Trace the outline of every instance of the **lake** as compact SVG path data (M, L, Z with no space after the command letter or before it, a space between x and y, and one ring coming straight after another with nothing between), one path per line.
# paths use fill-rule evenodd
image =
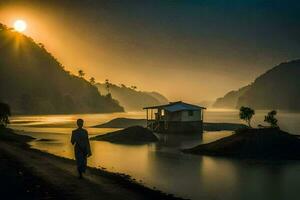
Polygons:
M229 131L220 131L216 132L206 132L202 135L159 135L161 141L145 145L121 145L98 141L92 141L91 146L93 154L88 163L92 167L104 168L109 171L124 173L150 187L154 187L167 193L171 193L181 197L194 199L251 200L269 200L298 199L298 188L300 184L300 161L279 161L273 162L269 161L241 160L184 154L179 151L183 148L192 147L201 143L206 143L233 134ZM32 136L38 139L53 139L53 141L43 142L38 140L31 142L32 148L39 149L62 157L73 158L73 148L70 143L70 135L75 126L75 119L84 118L87 127L103 123L117 117L144 118L144 113L140 112L134 113L93 114L71 115L16 116L11 119L13 123L11 127L20 131L20 133ZM240 123L237 110L206 110L204 118L205 122L221 122ZM279 126L284 130L300 135L300 114L278 111ZM98 128L87 128L91 136L102 134L118 129ZM253 125L263 124L263 118L267 111L257 111L253 121Z

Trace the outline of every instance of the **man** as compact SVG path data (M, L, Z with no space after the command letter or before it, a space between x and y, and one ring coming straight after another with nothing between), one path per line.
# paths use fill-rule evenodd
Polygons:
M86 168L87 164L87 157L91 156L91 152L90 145L89 141L88 134L87 130L83 129L83 126L84 122L82 119L78 119L77 122L78 129L72 131L72 135L71 140L72 145L74 145L75 157L77 164L77 168L80 180L81 178L82 180L82 174L85 173Z

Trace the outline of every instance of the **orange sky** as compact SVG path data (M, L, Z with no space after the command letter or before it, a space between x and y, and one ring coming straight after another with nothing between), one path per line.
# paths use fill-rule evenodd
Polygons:
M93 10L89 7L85 10L72 5L57 5L50 3L45 5L41 3L32 4L28 3L15 3L11 0L9 4L0 3L0 21L10 27L16 19L23 19L29 24L25 34L30 36L35 40L44 44L47 49L65 65L66 69L76 74L79 69L84 69L88 78L92 76L101 83L107 78L114 83L123 83L127 85L136 85L140 90L159 91L172 101L183 100L198 103L204 100L212 100L223 95L230 90L236 89L249 83L258 75L279 62L295 57L296 53L286 53L282 55L277 52L270 55L263 52L267 49L256 49L255 44L248 46L244 40L237 40L228 33L226 40L217 32L206 31L204 27L198 27L194 29L199 32L199 36L193 32L193 28L188 32L181 28L187 24L178 20L181 24L173 20L153 19L152 13L143 19L131 16L119 6L111 5L105 5L103 9ZM169 17L178 13L171 9L170 14L164 16ZM213 30L219 27L207 27ZM122 21L123 14L127 19ZM137 14L142 15L144 10ZM167 27L163 24L167 22ZM209 38L215 35L215 38Z

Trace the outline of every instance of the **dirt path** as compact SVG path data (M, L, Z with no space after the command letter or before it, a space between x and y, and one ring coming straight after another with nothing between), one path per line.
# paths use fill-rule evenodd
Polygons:
M71 161L66 162L64 159L28 149L23 148L6 142L0 142L0 150L5 152L19 161L26 168L30 169L34 175L39 177L53 185L59 189L64 191L67 195L73 199L85 199L89 200L98 199L107 199L111 200L120 199L124 200L148 199L153 199L154 196L146 194L142 191L127 188L120 184L115 180L106 177L100 176L90 171L86 174L85 179L81 180L77 178L75 163ZM155 199L169 199L162 196Z

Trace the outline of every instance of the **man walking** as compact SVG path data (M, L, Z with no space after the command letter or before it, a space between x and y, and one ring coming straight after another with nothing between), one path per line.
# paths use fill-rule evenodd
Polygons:
M88 134L87 130L83 129L83 126L84 122L82 119L78 119L77 122L78 129L72 131L71 141L72 145L76 145L74 147L75 157L77 164L77 168L80 180L81 178L82 180L82 174L85 173L87 165L87 157L91 156L91 152L90 145L89 141Z

